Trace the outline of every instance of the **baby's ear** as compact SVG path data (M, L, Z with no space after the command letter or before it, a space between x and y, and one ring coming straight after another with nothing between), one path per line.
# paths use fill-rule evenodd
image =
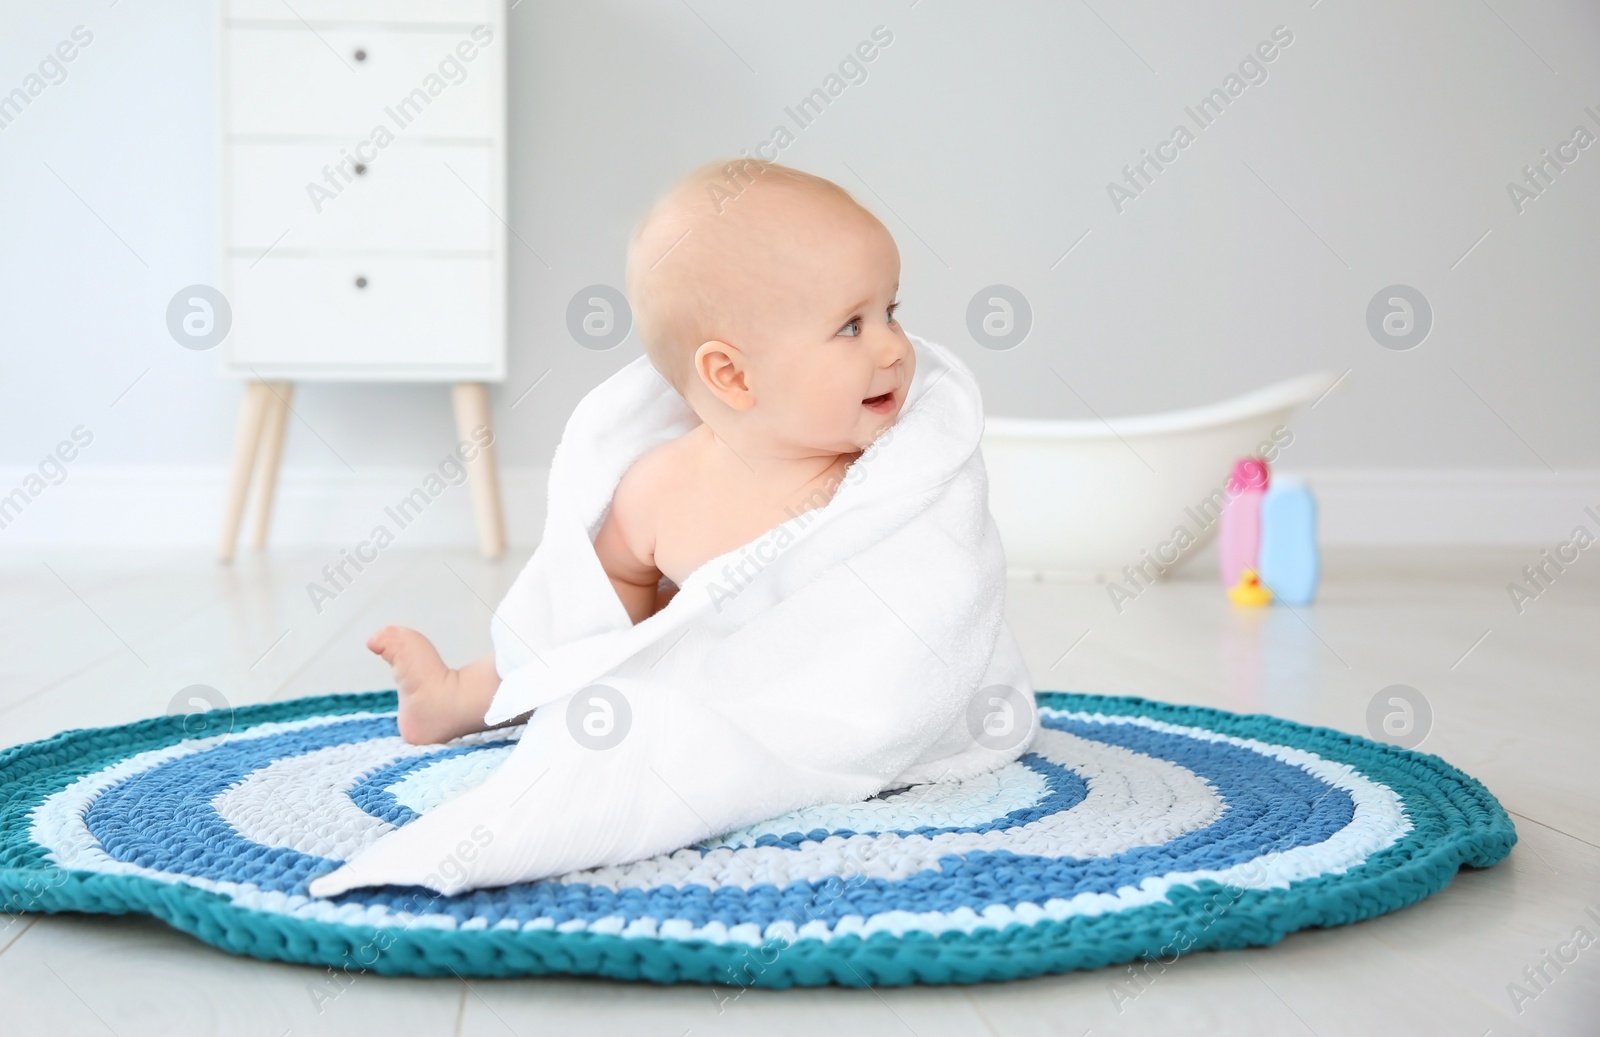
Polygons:
M694 355L694 370L700 380L718 400L733 409L741 411L747 410L754 405L754 398L746 382L744 357L737 347L718 340L709 340L699 346Z

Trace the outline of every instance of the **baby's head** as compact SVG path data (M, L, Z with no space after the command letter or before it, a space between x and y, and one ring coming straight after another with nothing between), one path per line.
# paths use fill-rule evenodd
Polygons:
M708 425L721 434L736 428L781 453L852 452L863 448L899 417L914 371L915 353L894 314L900 269L898 249L886 228L839 187L827 180L773 163L744 159L708 164L693 171L656 204L632 235L627 264L628 295L645 349L654 365Z

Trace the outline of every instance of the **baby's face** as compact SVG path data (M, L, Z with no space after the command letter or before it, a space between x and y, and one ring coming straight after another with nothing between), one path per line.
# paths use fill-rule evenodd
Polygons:
M740 344L748 363L746 382L756 401L744 418L779 451L795 453L850 453L864 448L899 417L915 369L915 353L896 316L900 264L897 246L883 225L869 215L838 204L799 196L791 199L779 264L785 273L749 283L750 341Z

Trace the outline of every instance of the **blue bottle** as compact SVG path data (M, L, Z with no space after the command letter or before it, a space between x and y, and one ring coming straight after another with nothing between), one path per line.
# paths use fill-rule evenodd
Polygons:
M1320 567L1316 533L1316 503L1308 487L1299 480L1280 478L1274 481L1264 495L1261 504L1261 532L1258 574L1261 582L1273 591L1275 600L1291 605L1301 605L1313 601L1319 579Z

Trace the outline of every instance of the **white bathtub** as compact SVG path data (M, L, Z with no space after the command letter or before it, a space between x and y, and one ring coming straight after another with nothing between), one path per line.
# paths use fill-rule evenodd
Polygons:
M1340 380L1333 372L1316 372L1265 387L1228 400L1183 411L1099 420L1064 420L988 417L981 445L989 477L990 503L1013 576L1073 579L1120 578L1124 566L1138 565L1147 550L1153 557L1181 525L1202 543L1216 528L1199 505L1223 486L1236 458L1259 454L1279 425L1295 431L1289 415L1299 405L1316 402ZM1295 456L1292 439L1279 452L1279 461Z

